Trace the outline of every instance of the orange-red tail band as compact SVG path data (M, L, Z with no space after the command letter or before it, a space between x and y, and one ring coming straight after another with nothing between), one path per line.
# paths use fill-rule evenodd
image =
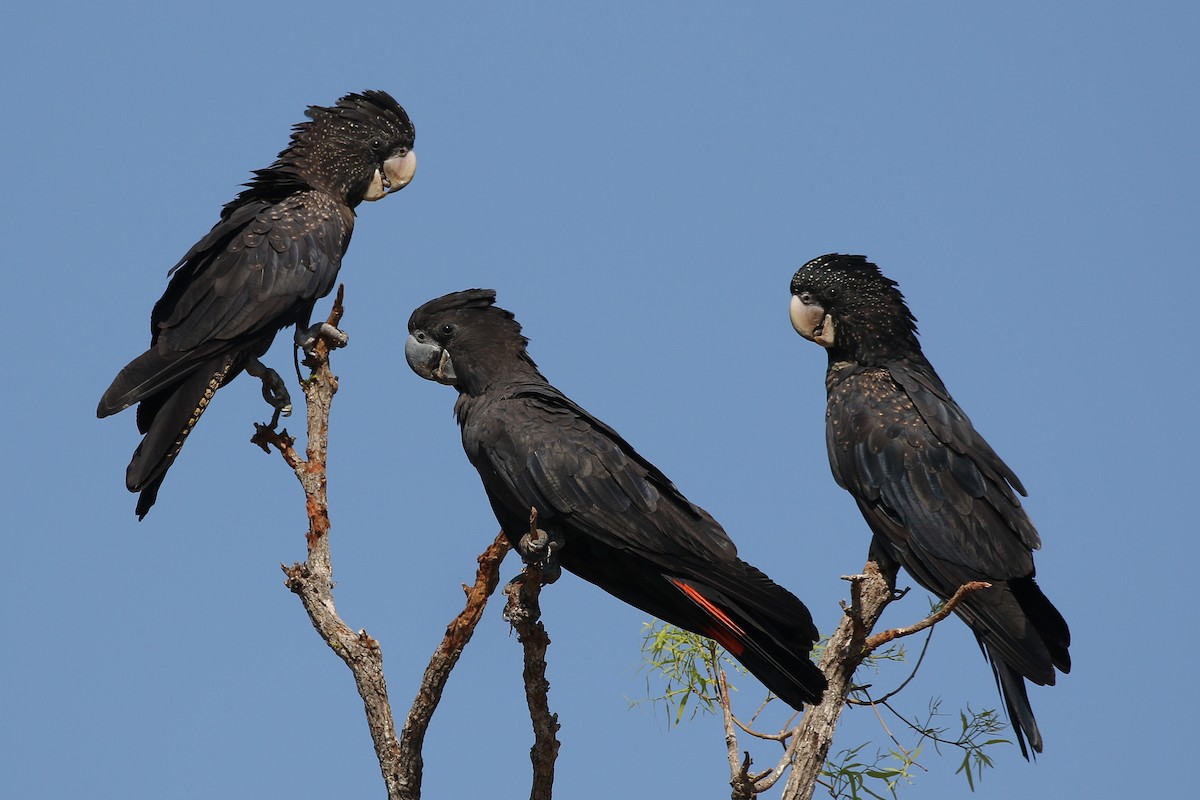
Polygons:
M740 655L744 650L744 644L737 638L745 635L744 630L739 626L722 610L701 594L698 590L679 579L670 579L685 595L725 628L708 628L704 633L712 638L736 656Z

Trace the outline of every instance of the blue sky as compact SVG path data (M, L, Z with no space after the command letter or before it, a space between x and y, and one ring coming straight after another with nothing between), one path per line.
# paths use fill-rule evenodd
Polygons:
M273 160L306 106L370 87L392 91L415 120L420 171L405 192L364 208L343 270L351 348L339 353L329 472L337 598L344 619L382 642L394 705L401 715L496 523L460 446L449 389L417 379L403 362L404 323L414 306L451 290L491 286L525 326L533 356L553 382L620 432L726 526L744 556L802 597L826 632L837 622L844 575L862 567L869 536L850 498L832 484L823 448L824 354L792 333L786 314L788 280L798 264L827 251L866 253L902 285L919 320L926 352L971 418L1032 491L1027 505L1046 543L1038 558L1039 581L1072 625L1074 673L1032 697L1047 749L1033 766L1005 747L976 797L1115 797L1176 791L1194 739L1194 533L1197 257L1197 9L1189 3L781 3L425 4L209 3L179 8L118 2L99 5L40 3L9 9L0 37L7 186L0 218L7 250L6 560L0 596L10 615L0 673L0 794L9 797L369 797L383 794L357 696L347 670L317 639L277 567L303 557L304 504L290 471L246 442L264 411L256 384L243 378L221 392L182 454L147 521L137 524L122 475L137 438L132 413L97 422L94 404L116 371L146 345L148 316L170 269L250 175ZM712 717L668 732L660 713L626 704L646 691L638 672L641 614L568 575L542 596L550 649L551 702L563 725L558 785L561 797L726 796L722 730ZM486 784L498 798L527 795L530 733L520 688L519 647L493 606L452 678L425 747L427 797L456 797ZM990 673L963 625L939 627L922 673L903 698L914 714L936 695L949 711L998 703ZM950 797L964 789L952 758L929 757L909 797ZM835 748L885 739L869 711L849 712ZM895 626L916 620L927 607L917 591L884 618ZM286 335L268 358L286 375Z

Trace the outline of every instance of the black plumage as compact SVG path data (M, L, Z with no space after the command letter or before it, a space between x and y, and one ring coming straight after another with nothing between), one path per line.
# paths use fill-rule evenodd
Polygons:
M138 402L137 425L144 437L127 468L127 489L140 493L135 513L142 519L154 503L164 476L216 391L244 370L264 379L264 396L278 411L289 411L286 388L278 375L258 362L280 330L291 325L307 327L315 301L331 291L354 227L354 208L363 200L377 200L407 185L415 171L414 128L405 110L385 91L346 94L332 107L312 106L305 112L310 119L294 126L289 145L271 166L257 171L244 190L222 209L218 223L175 264L168 287L151 312L151 347L121 370L99 402L97 417L107 417Z
M616 432L581 408L546 380L526 352L526 340L512 314L494 306L493 290L471 290L440 297L416 309L410 320L406 356L411 367L422 377L455 386L459 393L455 408L466 454L479 473L497 519L515 547L528 530L531 506L537 510L538 525L555 544L560 565L631 605L675 625L715 639L777 695L795 708L820 700L826 680L807 656L819 635L804 604L737 556L734 544L711 515L688 501L673 484Z
M1044 745L1027 696L1025 679L1040 685L1055 684L1056 671L1069 672L1069 626L1037 585L1032 551L1041 547L1040 537L1015 494L1026 492L1017 477L973 427L923 353L917 338L916 321L895 284L862 256L831 254L811 260L797 271L791 282L791 320L800 335L825 347L828 353L826 434L829 459L836 482L852 494L874 535L875 550L902 566L920 584L944 600L971 580L991 582L991 588L969 594L956 612L970 626L993 669L1022 753L1029 758L1026 741L1038 753Z

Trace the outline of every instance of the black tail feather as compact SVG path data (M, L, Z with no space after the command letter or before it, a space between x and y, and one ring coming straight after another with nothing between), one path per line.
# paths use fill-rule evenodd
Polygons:
M1042 753L1043 741L1028 696L1024 678L1016 671L1003 662L994 658L989 651L987 654L992 666L998 688L1005 704L1010 723L1023 757L1027 760L1031 760L1030 748L1035 753Z
M195 353L173 358L163 357L156 348L151 348L130 362L120 371L102 397L97 408L97 418L103 418L119 412L135 404L165 393L169 394L172 388L180 384L190 374L211 358L197 358Z
M823 673L804 653L798 654L776 638L769 636L755 636L744 642L740 652L736 654L736 659L773 693L790 706L798 710L803 708L805 704L819 704L827 687L827 682ZM734 652L729 645L718 640L730 653Z
M754 675L774 694L797 710L808 704L820 703L827 685L824 675L808 656L818 635L807 608L795 597L754 568L742 562L737 562L739 576L710 574L702 580L667 577L702 614L703 623L683 626L714 639Z
M1031 576L1003 581L994 581L992 587L970 594L956 610L975 634L980 647L991 666L1015 736L1025 759L1031 759L1030 749L1035 753L1042 752L1042 739L1028 696L1026 681L1041 685L1055 685L1056 670L1066 673L1070 671L1070 631L1063 617L1041 591Z
M180 451L186 439L218 389L237 374L237 359L232 355L222 355L198 366L180 382L144 399L138 410L138 427L146 435L135 451L127 469L126 482L128 490L141 493L135 510L141 520L153 505L165 475Z
M797 710L820 702L827 684L823 674L808 657L819 635L808 609L799 599L752 566L736 558L715 560L675 553L669 558L627 548L613 548L597 537L576 536L560 550L561 566L632 606L677 627L714 639L763 683L770 691Z
M1008 583L1016 600L1027 618L1032 624L1048 652L1052 664L1061 672L1065 674L1070 672L1071 664L1069 649L1071 638L1069 628L1063 616L1045 595L1032 577L1012 579Z

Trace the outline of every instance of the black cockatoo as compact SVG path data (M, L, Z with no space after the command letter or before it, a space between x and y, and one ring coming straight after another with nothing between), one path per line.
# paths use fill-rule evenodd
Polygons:
M495 291L478 289L447 295L424 304L411 315L405 357L419 376L453 386L460 392L455 407L467 456L479 473L497 519L513 545L527 557L540 558L528 548L530 508L536 509L538 523L558 564L631 605L675 625L715 639L778 696L794 707L819 702L827 682L808 656L818 634L804 603L737 556L733 541L707 512L689 502L673 484L618 434L548 383L526 351L526 340L512 314L494 305Z
M956 610L976 636L994 674L1023 754L1029 759L1025 741L1038 753L1044 745L1027 696L1025 679L1040 685L1055 684L1056 671L1070 671L1070 634L1065 620L1036 583L1032 551L1041 547L1040 536L1014 493L1026 494L1016 475L994 452L953 399L919 345L915 319L897 286L862 256L830 254L812 260L798 270L791 281L790 318L799 334L828 351L826 432L828 455L836 483L851 493L874 535L874 552L899 564L921 585L945 601L965 582L986 581L992 587L968 594Z
M279 414L290 412L290 400L282 379L258 360L269 348L278 330L296 324L298 345L305 346L315 333L305 332L315 301L331 291L353 230L356 205L365 200L377 200L408 185L415 172L414 128L405 110L385 91L346 94L332 107L312 106L305 112L310 119L294 126L289 145L271 166L257 171L244 190L222 209L219 221L174 266L168 287L151 312L151 347L120 371L100 401L96 416L103 418L138 403L137 424L144 437L127 468L127 489L141 493L135 510L140 520L154 503L164 476L216 391L244 370L263 380L263 395Z

